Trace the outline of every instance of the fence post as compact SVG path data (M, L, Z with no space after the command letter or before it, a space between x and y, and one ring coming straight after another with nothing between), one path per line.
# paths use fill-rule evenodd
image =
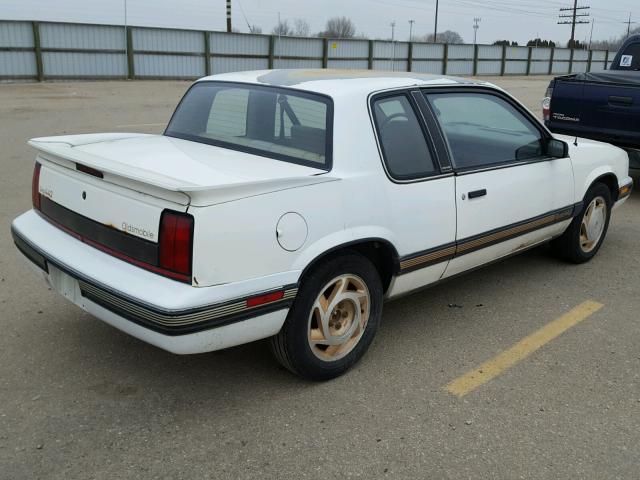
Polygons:
M204 40L205 70L205 76L211 75L210 54L211 54L210 43L210 36L208 31L203 31Z
M410 72L412 71L413 53L413 42L410 41L408 45L408 50L407 67L407 71Z
M474 46L473 65L473 76L477 76L478 59L479 49L479 45L475 44Z
M551 49L549 61L549 65L548 74L551 75L553 71L553 64L555 49L555 47L551 47Z
M128 79L133 79L135 76L135 69L134 60L132 28L127 25L126 30L127 55Z
M274 35L270 35L269 39L268 56L268 69L273 69L274 67L274 63L275 41L275 37Z
M587 67L586 71L589 72L591 71L592 59L593 50L589 50L587 62Z
M605 55L604 68L606 70L608 66L609 51L607 49Z
M448 52L448 44L444 43L443 54L442 72L443 76L447 74L447 70Z
M373 58L374 44L373 40L369 40L368 47L368 68L369 70L373 70Z
M570 51L569 66L568 73L571 74L572 72L573 65L574 53L575 49L573 47Z
M323 42L323 53L322 64L322 68L326 69L328 65L328 45L329 39L324 37Z
M505 75L506 67L506 55L507 49L506 44L503 44L502 47L501 66L501 70L500 75L503 76Z
M529 76L531 71L532 55L533 47L529 46L528 49L527 65L526 70L526 75Z
M32 22L32 26L34 45L34 50L36 66L36 72L37 80L41 82L44 80L43 62L42 58L41 45L40 35L39 24L38 22Z

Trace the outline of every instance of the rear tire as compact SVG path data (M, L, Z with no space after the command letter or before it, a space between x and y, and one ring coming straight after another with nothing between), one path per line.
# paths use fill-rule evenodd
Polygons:
M551 242L552 247L558 256L563 259L576 264L585 263L595 256L602 244L607 232L611 214L612 202L610 190L607 186L601 183L595 183L587 192L583 201L583 209L573 220L562 236Z
M271 339L271 349L279 363L292 372L310 380L328 380L343 374L364 355L375 335L381 318L383 298L383 289L379 274L374 266L366 257L354 252L349 252L326 260L309 271L302 280L297 296L281 331Z

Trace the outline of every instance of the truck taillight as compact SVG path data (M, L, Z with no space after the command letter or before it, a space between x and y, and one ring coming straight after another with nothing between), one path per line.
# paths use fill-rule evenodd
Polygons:
M36 162L34 168L32 179L32 200L33 208L39 210L41 207L39 188L40 178L41 164L38 162Z
M551 100L553 91L553 87L549 87L546 92L543 101L542 99L542 104L543 118L545 122L549 121L551 117Z
M161 217L159 236L159 267L161 268L190 278L192 267L192 254L193 240L194 220L192 216L188 214L170 211L164 211Z

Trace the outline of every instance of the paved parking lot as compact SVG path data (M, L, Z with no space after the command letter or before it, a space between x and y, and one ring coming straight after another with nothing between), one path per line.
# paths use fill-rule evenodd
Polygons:
M541 248L386 305L380 331L365 359L346 375L328 383L305 383L278 367L263 342L200 356L175 356L138 341L94 319L52 293L32 275L13 248L8 223L30 205L30 185L34 151L24 141L34 136L105 131L160 132L189 82L115 82L0 85L0 226L0 479L139 478L453 478L551 478L636 479L640 477L640 199L637 193L614 215L605 244L594 261L582 266L562 264ZM549 78L492 78L537 112Z

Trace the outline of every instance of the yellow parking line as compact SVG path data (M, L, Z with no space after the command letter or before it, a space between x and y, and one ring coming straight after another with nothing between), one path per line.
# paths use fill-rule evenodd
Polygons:
M571 310L520 341L511 347L481 365L477 368L454 380L444 387L444 390L461 398L497 376L504 371L525 358L550 341L557 337L564 332L582 321L603 307L600 303L593 301L586 301Z

